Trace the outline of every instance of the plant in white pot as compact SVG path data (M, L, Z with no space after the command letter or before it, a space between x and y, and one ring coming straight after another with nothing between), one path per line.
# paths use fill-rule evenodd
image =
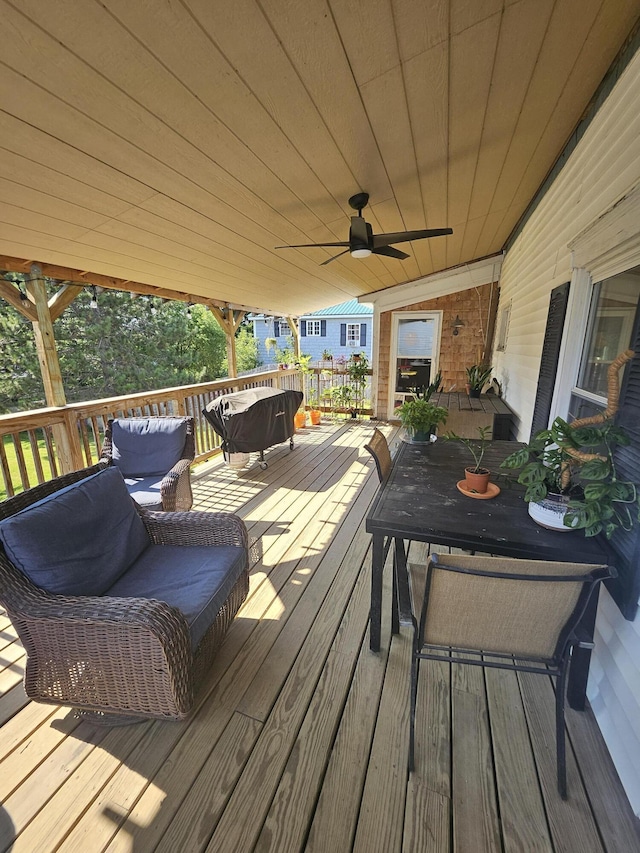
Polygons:
M526 486L525 500L529 502L529 515L542 526L563 531L581 528L586 536L594 536L602 532L609 538L618 527L628 531L640 518L640 500L637 484L618 477L615 461L615 448L630 444L625 430L616 425L613 419L618 407L618 372L621 366L635 354L626 350L609 367L609 391L607 408L600 414L569 423L557 417L549 429L538 432L529 443L506 458L501 466L510 469L522 468L517 481Z

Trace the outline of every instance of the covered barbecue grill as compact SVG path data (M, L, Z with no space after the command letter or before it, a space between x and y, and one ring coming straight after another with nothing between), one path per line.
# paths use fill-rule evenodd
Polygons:
M294 416L303 401L303 395L300 391L274 389L269 387L258 387L220 396L209 403L203 411L205 417L222 440L222 448L225 455L225 459L229 460L231 454L260 452L260 468L267 468L263 450L288 440L293 449Z

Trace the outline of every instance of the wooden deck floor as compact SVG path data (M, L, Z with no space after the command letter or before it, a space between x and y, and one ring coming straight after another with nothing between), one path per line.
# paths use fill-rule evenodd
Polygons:
M362 524L378 485L371 459L362 448L373 426L356 424L310 428L299 435L293 452L285 444L268 452L269 469L252 468L237 474L217 461L196 477L197 509L234 510L243 516L256 543L250 596L234 622L191 721L183 724L153 722L117 729L97 729L74 718L72 711L27 702L20 683L23 657L10 623L0 615L0 851L101 851L237 853L307 851L385 853L515 851L560 851L628 853L640 850L636 824L590 714L569 713L569 800L563 803L556 794L551 686L543 678L426 663L421 675L417 772L407 778L409 632L405 629L390 642L387 605L380 655L368 649L369 539ZM417 549L409 556L418 582L425 554Z

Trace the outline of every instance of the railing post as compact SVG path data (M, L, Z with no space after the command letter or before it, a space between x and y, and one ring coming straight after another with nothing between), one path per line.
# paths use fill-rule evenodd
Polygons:
M62 473L69 473L87 466L82 453L76 415L72 410L65 409L63 413L64 419L64 425L56 425L52 427ZM63 447L59 443L62 435Z

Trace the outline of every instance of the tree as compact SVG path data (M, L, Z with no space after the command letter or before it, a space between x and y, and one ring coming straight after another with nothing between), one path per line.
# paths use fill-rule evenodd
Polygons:
M65 391L68 402L78 402L212 380L224 375L225 337L210 311L203 306L192 306L189 318L184 303L145 297L132 298L128 293L105 290L99 294L97 309L90 308L90 294L86 292L80 294L55 322L54 329ZM0 301L0 410L6 412L45 406L44 393L34 341L32 325L4 301Z
M254 369L260 366L262 362L258 357L258 342L253 333L253 327L252 323L247 324L242 323L236 334L236 360L238 373L246 372Z

